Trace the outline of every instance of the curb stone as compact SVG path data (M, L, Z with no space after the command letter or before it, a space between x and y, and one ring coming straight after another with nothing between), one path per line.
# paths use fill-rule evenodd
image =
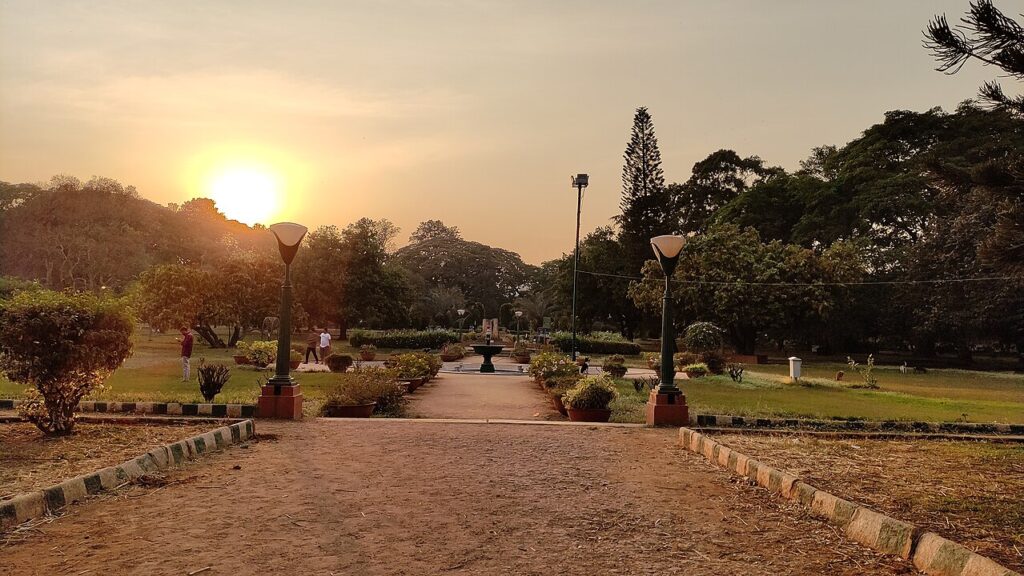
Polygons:
M707 414L690 414L690 425L701 427L769 428L788 428L859 431L891 431L951 433L1024 434L1024 424L949 422L845 420L749 417Z
M843 529L848 537L874 550L910 560L919 571L930 576L1022 576L1017 573L956 543L930 532L922 533L917 526L888 516L848 501L803 482L796 476L769 466L723 445L692 429L680 427L680 444L691 451L704 456L711 462L747 478L770 491L775 492L810 509L811 513Z
M216 429L205 434L155 448L133 459L116 466L112 466L87 474L78 476L41 490L22 494L0 503L0 529L4 529L58 510L72 503L103 491L108 491L148 473L181 465L188 460L192 460L208 451L219 450L252 437L255 433L254 421L249 419Z
M197 403L135 402L101 401L81 401L76 409L78 413L139 414L190 416L205 416L235 418L256 418L256 405L242 404ZM24 401L13 399L0 399L0 409L9 410L15 409Z

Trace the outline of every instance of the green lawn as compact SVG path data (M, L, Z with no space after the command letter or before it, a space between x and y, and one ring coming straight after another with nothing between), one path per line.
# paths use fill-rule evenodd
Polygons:
M844 363L810 363L803 366L804 378L801 385L788 384L788 368L783 365L749 365L743 384L733 383L728 376L716 376L678 382L694 412L758 416L953 421L1024 423L1024 374L954 370L930 370L925 374L900 374L896 368L875 368L880 390L852 389L858 378ZM109 380L105 389L92 395L90 399L195 402L201 401L197 382L181 383L177 346L172 335L141 335L137 337L134 355ZM254 403L259 393L258 380L270 376L269 372L233 366L231 380L217 398L219 402ZM619 381L620 396L613 405L613 420L625 422L642 422L647 394L634 392L632 381ZM328 373L294 374L308 399L316 399L336 378ZM231 351L209 349L197 342L193 357L193 371L203 357L209 362L232 364ZM0 378L0 398L22 397L23 388ZM843 383L835 382L834 377L838 369L847 372ZM357 355L344 342L334 350ZM378 350L378 359L385 357L390 350Z

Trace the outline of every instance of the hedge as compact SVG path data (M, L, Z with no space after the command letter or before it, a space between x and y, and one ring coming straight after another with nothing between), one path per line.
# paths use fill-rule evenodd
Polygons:
M612 341L595 339L584 336L577 336L577 351L581 353L606 354L636 355L640 353L641 349L638 344L631 342L616 342ZM572 344L572 340L571 335L557 335L552 339L552 343L565 353L571 352Z
M434 349L441 348L446 344L458 342L459 338L458 334L450 331L423 331L405 330L378 332L371 332L356 330L349 332L349 341L350 345L357 348L363 345L370 344L380 348L403 349L415 349L420 350L426 348Z

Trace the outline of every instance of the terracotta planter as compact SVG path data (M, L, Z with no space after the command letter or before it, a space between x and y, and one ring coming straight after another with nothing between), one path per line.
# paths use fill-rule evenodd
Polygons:
M373 361L375 358L376 354L372 352L360 352L360 356L361 360L366 361Z
M456 354L450 355L442 354L440 357L443 362L453 362L458 360L462 358L462 357Z
M301 360L297 361L290 361L289 363L290 369L294 370L297 369L302 362Z
M250 364L248 357L244 355L234 355L233 359L236 365L246 365Z
M375 401L374 403L359 405L324 405L324 416L329 417L354 418L369 418L372 414L376 405Z
M531 360L531 359L530 355L522 355L520 356L514 356L514 359L516 363L523 364L529 364Z
M553 406L560 414L564 416L568 415L567 409L564 405L560 396L554 395L551 397Z
M570 421L581 422L607 422L611 415L611 409L581 409L567 408L568 414Z

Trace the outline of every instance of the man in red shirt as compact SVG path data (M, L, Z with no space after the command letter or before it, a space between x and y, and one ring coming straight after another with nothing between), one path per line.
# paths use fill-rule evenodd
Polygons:
M180 327L182 338L176 340L181 343L181 355L183 375L182 381L187 382L190 378L190 358L192 354L193 342L193 336L190 330L187 326Z

